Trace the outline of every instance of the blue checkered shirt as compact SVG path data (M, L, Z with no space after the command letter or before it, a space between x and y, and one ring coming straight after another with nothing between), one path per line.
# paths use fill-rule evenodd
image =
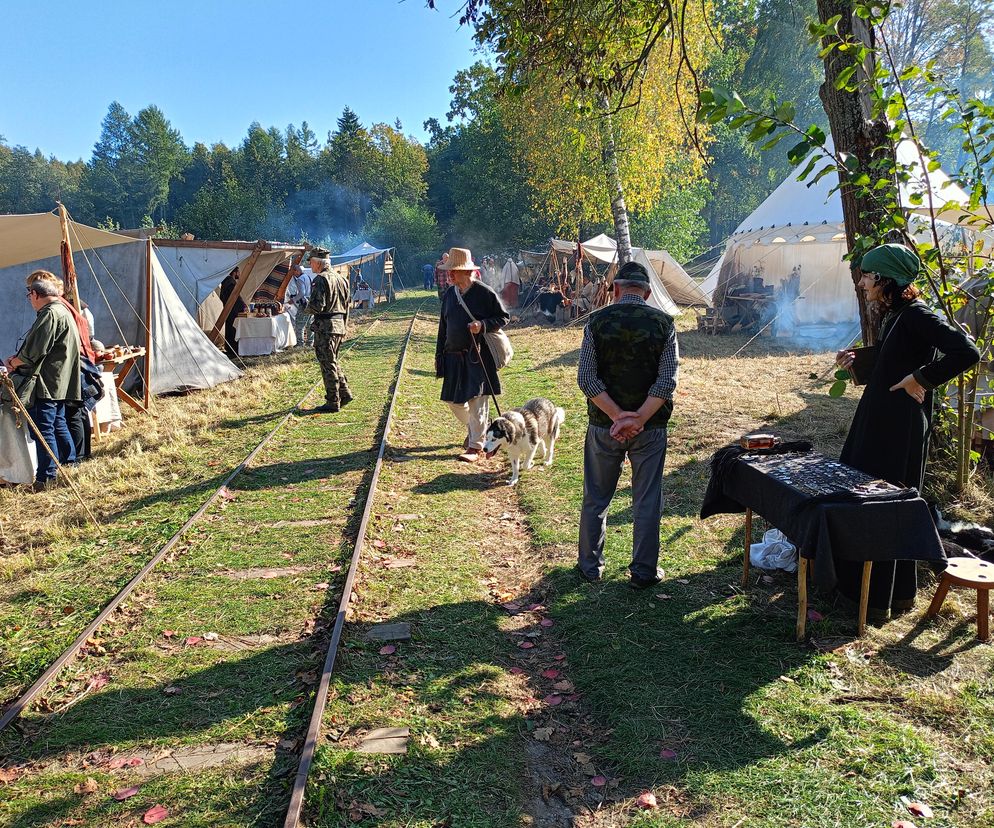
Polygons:
M659 360L656 380L649 389L648 396L672 400L677 383L679 360L678 345L674 326ZM578 385L587 398L592 398L607 390L605 385L599 377L596 351L590 330L588 325L584 330L583 338L580 350L577 377ZM629 293L622 295L618 302L623 303L646 304L644 299L636 294Z

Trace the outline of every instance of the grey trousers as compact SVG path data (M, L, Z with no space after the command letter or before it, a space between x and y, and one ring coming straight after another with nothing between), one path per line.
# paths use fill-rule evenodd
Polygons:
M655 578L660 546L660 522L662 507L662 479L667 443L666 428L647 430L629 440L620 442L611 437L609 428L588 425L584 450L584 489L580 520L578 566L587 577L599 577L603 571L608 508L617 488L626 452L632 466L633 559L629 569L631 575L644 579Z

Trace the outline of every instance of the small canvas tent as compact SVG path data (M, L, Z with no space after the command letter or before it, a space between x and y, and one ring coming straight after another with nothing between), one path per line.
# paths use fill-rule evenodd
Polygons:
M218 290L222 281L235 266L244 270L251 264L251 270L240 292L241 297L247 304L262 291L270 293L276 298L281 298L289 277L290 260L304 251L304 246L269 242L188 240L182 239L154 239L156 254L184 306L204 331L211 331L223 307Z
M830 192L837 182L835 175L830 174L811 184L797 180L797 172L792 172L738 227L726 243L724 252L701 286L717 306L721 306L727 288L757 277L776 287L793 273L799 274L799 299L793 304L794 319L798 325L850 323L857 318L857 302L848 262L842 259L848 251L840 192ZM902 204L911 212L929 215L927 191L914 142L905 139L897 147L898 161L912 168L911 180L900 188ZM934 213L942 220L958 221L962 211L946 206L951 202L968 202L966 195L939 170L929 173ZM912 193L926 194L923 206L912 203Z
M87 302L94 317L94 337L105 343L148 347L151 356L137 373L147 378L151 394L209 387L241 376L239 370L213 346L184 308L149 242L108 232L70 221L68 226L80 297ZM60 247L62 236L59 217L52 213L0 216L0 352L6 357L16 352L19 338L31 327L35 313L25 297L25 278L35 269L45 269L61 275Z
M365 241L347 251L330 257L331 266L345 268L350 278L350 283L353 288L357 286L360 279L366 282L376 293L383 293L392 298L393 285L394 248L376 248Z

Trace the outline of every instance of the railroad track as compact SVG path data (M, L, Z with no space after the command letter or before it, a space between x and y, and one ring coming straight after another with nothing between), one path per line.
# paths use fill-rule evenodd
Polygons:
M314 703L294 780L284 826L300 826L308 774L313 760L338 649L341 639L347 610L360 560L390 431L390 426L419 308L412 316L401 351L390 393L390 402L384 419L375 463L369 483L352 553L342 589L335 619L315 693ZM81 651L100 628L142 583L154 569L201 519L215 503L224 498L230 484L249 467L259 454L285 426L297 408L304 404L321 384L319 379L294 407L281 419L225 478L215 490L131 580L107 603L101 611L30 687L5 708L0 719L0 731L14 722ZM379 324L380 320L374 320L343 350L343 356L360 345L367 334Z

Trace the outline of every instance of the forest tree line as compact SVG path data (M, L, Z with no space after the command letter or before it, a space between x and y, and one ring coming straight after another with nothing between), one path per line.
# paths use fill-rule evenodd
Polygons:
M154 104L133 115L112 102L89 160L60 160L0 139L0 213L50 211L59 198L78 221L110 228L161 227L164 234L193 233L197 238L307 240L346 249L362 239L397 247L402 269L436 258L441 247L459 243L484 253L541 247L550 236L581 238L612 229L610 200L599 167L603 151L601 121L578 100L565 99L554 77L535 76L520 95L508 91L503 67L478 62L453 78L449 113L425 122L426 145L404 133L401 123L364 125L348 106L323 140L305 122L280 128L253 123L239 145L188 143ZM713 250L791 170L784 152L759 152L743 133L717 124L692 134L694 90L671 56L662 55L642 82L640 107L614 112L613 132L631 219L632 243L653 248L664 247L682 262ZM826 124L818 92L824 73L816 46L810 42L806 24L816 17L816 0L725 0L711 4L708 21L700 20L684 35L703 83L735 88L753 102L789 98L798 104L797 122ZM968 95L994 96L994 58L991 51L992 0L910 0L887 21L896 64L904 67L932 61ZM942 114L908 90L919 132L954 168L959 148L942 129Z

